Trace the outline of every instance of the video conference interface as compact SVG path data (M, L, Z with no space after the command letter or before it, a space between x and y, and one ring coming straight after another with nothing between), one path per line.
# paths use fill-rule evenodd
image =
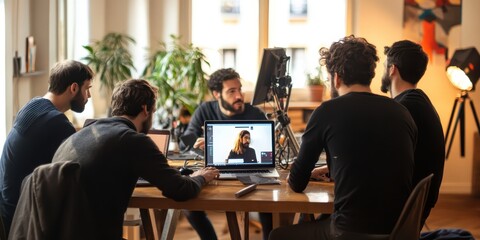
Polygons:
M217 123L208 123L206 127L206 156L208 165L215 166L232 166L247 165L272 164L274 157L273 127L271 123L267 122L263 123L225 123L219 122ZM239 135L242 130L246 130L250 133L249 150L245 150L243 154L232 154L231 152L234 147Z

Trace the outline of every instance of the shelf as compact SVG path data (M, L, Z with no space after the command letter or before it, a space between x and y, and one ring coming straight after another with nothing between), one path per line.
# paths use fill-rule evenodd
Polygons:
M36 71L32 72L28 72L20 73L20 75L13 76L15 77L24 78L33 77L40 76L44 74L44 71Z

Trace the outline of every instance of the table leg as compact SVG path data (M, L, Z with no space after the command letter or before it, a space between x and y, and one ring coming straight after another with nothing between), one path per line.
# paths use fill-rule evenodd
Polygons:
M232 240L240 240L241 238L240 229L239 231L238 223L237 219L236 212L226 212L226 215L229 228L230 234Z
M162 235L168 211L168 209L153 209L153 213L155 226L157 231L157 235L160 236Z
M244 240L249 240L249 223L250 225L249 216L249 212L244 212Z
M149 209L139 209L140 211L140 215L142 220L142 224L146 239L149 240L155 240L155 236L152 223L152 218L151 220Z
M181 211L182 210L174 209L168 209L165 219L163 229L161 236L161 240L169 240L173 239L173 238L176 228Z

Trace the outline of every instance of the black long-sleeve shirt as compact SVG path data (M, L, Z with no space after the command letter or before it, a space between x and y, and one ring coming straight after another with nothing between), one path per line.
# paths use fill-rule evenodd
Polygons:
M412 89L403 92L393 99L405 106L409 111L418 129L418 139L414 155L415 157L415 169L413 179L414 186L422 179L432 173L434 173L428 194L427 203L424 212L423 218L426 219L434 206L438 198L439 190L443 176L445 156L445 144L443 131L440 119L433 105L426 94L421 89Z
M243 113L237 114L230 117L223 114L219 106L218 101L209 101L201 104L195 111L192 117L187 129L184 133L184 136L193 134L196 138L203 136L203 128L205 120L265 120L267 119L264 113L259 109L249 104L245 103L245 108ZM183 149L187 146L182 143L180 147Z
M249 147L242 150L245 151L241 154L239 154L231 150L228 156L228 159L243 159L244 163L256 163L257 161L257 159L255 149Z
M332 216L332 222L337 229L350 232L373 233L390 233L412 189L412 180L414 165L414 151L417 134L417 128L407 109L393 100L386 97L364 92L353 92L323 103L312 114L302 138L302 142L297 160L293 164L290 172L289 183L291 188L297 192L302 192L308 184L312 170L322 150L326 149L327 161L331 176L335 180L334 195L334 212Z
M53 158L53 162L64 161L72 161L80 163L80 182L85 192L93 219L98 227L98 238L109 239L121 239L123 218L138 178L142 177L160 189L163 195L178 201L188 200L198 195L205 180L202 176L190 177L183 176L175 169L169 166L165 157L151 139L144 134L137 132L132 122L122 117L115 117L99 120L76 133L69 138L61 145Z

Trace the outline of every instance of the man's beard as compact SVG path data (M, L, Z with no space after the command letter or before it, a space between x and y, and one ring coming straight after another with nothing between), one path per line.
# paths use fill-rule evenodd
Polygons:
M244 149L250 148L249 147L249 143L242 143L243 150Z
M142 124L142 129L139 131L142 133L147 134L149 130L152 126L153 119L152 121L152 119L153 113L150 113L147 119L144 120Z
M331 81L330 94L332 99L335 98L337 98L339 95L338 91L335 87L334 81L333 80Z
M82 93L80 90L70 102L71 110L75 112L79 113L83 112L85 108L85 104L87 103L88 99L85 101L83 98Z
M382 77L381 85L381 89L380 90L384 93L388 93L386 92L390 91L391 87L391 79L386 72Z
M236 101L232 104L230 104L223 99L222 95L220 95L221 105L225 110L232 112L236 114L239 114L243 112L244 110L244 106L242 105L243 106L238 109L235 109L233 105L240 102L241 103L243 104L244 103L243 100L238 100Z

